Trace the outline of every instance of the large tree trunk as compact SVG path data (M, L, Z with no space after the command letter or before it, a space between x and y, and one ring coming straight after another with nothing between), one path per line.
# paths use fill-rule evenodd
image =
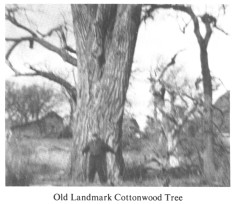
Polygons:
M116 155L107 154L108 178L111 183L117 183L124 170L124 161L122 155L121 136L122 138L122 124L124 107L129 80L140 19L141 6L132 5L72 5L72 11L77 52L78 66L77 102L74 113L73 132L74 138L71 159L71 173L74 181L81 180L86 181L88 157L82 156L81 151L89 139L90 135L94 132L97 132L103 140L116 150Z

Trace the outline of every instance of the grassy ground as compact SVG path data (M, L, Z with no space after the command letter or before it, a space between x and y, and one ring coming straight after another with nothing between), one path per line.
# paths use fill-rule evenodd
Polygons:
M58 140L56 139L28 139L16 140L12 139L12 141L6 143L6 172L8 185L38 185L59 180L61 180L66 170L69 159L70 154L69 150L71 145L71 141L63 139Z
M69 181L65 175L70 156L70 150L72 141L68 139L23 139L21 140L11 139L11 141L6 143L6 185L12 186L43 185L64 186L77 185L88 186L88 183L73 183ZM159 177L157 171L151 172L147 171L144 164L145 160L144 155L142 151L124 151L124 158L126 166L124 181L121 185L124 186L163 186L165 182L166 178L165 176ZM170 178L170 186L201 186L199 176L184 175L180 178L175 178L171 176L166 176ZM97 178L96 181L92 186L100 185Z

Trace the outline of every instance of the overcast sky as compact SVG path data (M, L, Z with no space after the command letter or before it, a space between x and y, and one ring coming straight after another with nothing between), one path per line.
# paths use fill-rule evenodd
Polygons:
M180 15L177 20L175 12L161 11L155 16L155 20L148 20L146 23L141 25L138 36L134 59L133 69L138 68L139 72L135 72L133 80L128 92L128 96L131 100L132 104L132 112L135 116L141 128L145 126L146 115L151 115L151 95L149 92L149 84L147 78L151 69L156 63L159 57L163 57L167 64L173 55L180 50L185 49L178 56L176 60L176 64L183 67L186 76L194 81L201 73L198 45L192 29L192 23L190 23L184 35L178 27L183 25L182 17L187 22L189 18L185 15ZM233 45L234 39L234 15L234 9L228 6L225 16L219 15L218 25L228 32L228 36L217 30L214 31L210 41L208 50L209 54L209 63L212 74L220 78L223 82L226 88L222 88L219 92L214 95L215 99L224 92L232 87L232 80L231 69L233 69L233 54L235 50ZM50 68L54 70L71 70L71 66L63 62L61 58L50 52L46 51L38 46L35 51L28 49L28 45L22 44L12 55L11 59L17 67L23 69L26 62L32 64L41 65L45 64ZM62 14L71 21L71 17L69 11L70 5L47 5L40 6L44 13L37 15L37 20L40 15L40 29L45 29L41 31L47 31L53 24L63 22ZM197 14L206 11L218 15L217 6L195 6ZM10 35L16 37L23 34L6 23L6 36ZM7 79L12 74L5 65L6 75ZM31 83L33 80L17 79L17 81Z

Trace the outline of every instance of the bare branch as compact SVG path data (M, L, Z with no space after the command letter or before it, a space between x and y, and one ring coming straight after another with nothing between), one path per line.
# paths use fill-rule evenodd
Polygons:
M22 29L24 30L33 36L37 36L37 34L33 31L20 23L17 21L14 14L12 14L7 10L8 11L6 15L5 16L6 20L7 20L13 24L13 25L17 26L17 27Z
M77 59L70 55L65 51L64 50L57 47L47 41L44 40L39 38L35 38L34 40L44 47L51 51L52 51L58 54L64 61L69 63L70 64L74 66L77 66Z
M192 20L190 17L190 20L187 22L184 21L185 25L184 26L181 30L183 31L181 32L185 34L186 29Z
M9 57L13 51L21 41L15 41L11 47L10 47L5 56L5 59L8 60L9 58Z
M184 98L180 92L177 92L180 98L187 108L189 107L188 103Z
M53 32L61 32L62 27L61 25L51 29L45 34L40 33L39 31L35 32L29 28L22 24L17 21L15 17L15 13L19 10L16 8L15 10L9 9L6 10L6 13L5 18L11 23L15 26L24 30L30 34L32 35L28 37L14 38L6 38L6 41L11 41L15 42L14 44L6 54L6 58L8 59L13 50L17 47L18 44L24 41L28 41L32 44L34 41L38 43L47 49L56 53L65 61L69 63L74 66L77 66L77 59L67 53L66 50L70 51L68 52L76 53L76 51L65 43L65 45L63 49L59 48L45 40L44 37L51 36ZM39 38L38 34L44 38Z
M64 87L75 102L76 102L77 95L75 87L74 87L68 82L62 78L57 75L56 75L52 72L47 72L39 70L30 65L30 67L29 68L34 71L36 75L41 76L57 83Z
M172 9L174 10L183 12L189 15L193 21L194 27L194 32L196 36L199 43L200 44L202 43L203 39L203 38L200 32L199 23L197 16L196 16L191 7L192 6L186 6L182 4L154 4L156 5L151 5L150 9L146 12L151 14L153 12L157 9Z
M9 60L6 59L6 61L5 59L6 63L9 67L15 74L16 75L20 74L19 73L14 67Z
M44 34L42 33L38 30L35 31L43 38L48 37L49 37L55 32L59 31L61 29L61 25L58 26L54 28L51 28L49 31Z
M146 23L147 19L152 19L153 20L154 19L153 15L153 11L151 7L148 5L143 5L142 8L142 10L144 14L141 19L141 23L142 22Z
M10 67L15 74L16 77L23 76L31 76L29 77L37 76L41 76L47 79L57 83L58 84L64 87L68 93L75 103L76 103L77 95L75 87L74 87L68 82L64 79L57 75L52 72L47 72L39 70L30 65L28 68L34 72L26 73L22 73L17 70L11 63L9 60L6 60L6 64Z
M165 73L168 69L170 67L174 65L175 64L175 60L178 54L184 50L181 50L179 51L172 57L170 62L165 66L161 72L160 76L155 80L155 83L159 82L163 77ZM155 74L156 76L156 73Z
M211 23L213 26L213 27L224 33L226 35L228 35L228 33L226 32L221 28L217 26L217 19L213 16L206 13L201 17L202 21L205 25L206 29L206 34L204 38L203 38L201 34L199 25L198 16L196 16L191 7L192 6L188 6L180 4L158 4L154 5L151 5L149 9L146 11L145 11L147 16L151 16L151 13L155 11L157 9L174 9L174 10L183 12L189 15L191 18L193 22L194 26L194 32L196 36L200 46L203 45L207 46L212 33ZM225 6L223 5L222 7L225 13ZM189 24L186 24L186 28L187 26Z
M222 15L225 15L226 13L227 5L223 4L219 7L219 12L217 16L217 19L220 15L222 11Z
M59 48L45 40L37 37L32 37L28 36L30 37L13 38L5 38L6 41L11 41L17 43L12 49L9 53L9 50L8 53L7 57L9 58L10 55L16 46L20 43L24 41L32 41L32 40L38 43L44 47L45 48L49 50L58 54L64 61L69 63L70 64L74 66L77 66L77 59L70 55L64 50Z
M226 31L216 25L217 26L214 26L216 29L220 31L226 35L229 35Z
M73 49L73 48L66 44L67 45L63 48L66 50L72 53L76 54L76 50Z

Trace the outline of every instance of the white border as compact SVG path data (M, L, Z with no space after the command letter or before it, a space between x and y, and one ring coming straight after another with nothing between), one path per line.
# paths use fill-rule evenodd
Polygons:
M4 61L5 49L1 48L1 63L2 67L0 77L0 85L1 111L0 128L1 132L0 141L0 152L1 156L0 161L0 170L1 174L0 181L0 202L8 204L14 203L35 204L57 203L60 201L54 201L52 196L56 193L73 193L76 195L86 195L90 193L97 195L105 195L109 193L114 196L116 193L136 195L152 195L170 193L174 195L183 195L183 201L178 203L214 203L212 204L221 203L235 203L234 177L232 172L234 171L234 142L234 129L232 125L231 128L231 187L218 188L206 187L178 187L172 188L150 187L73 187L5 187L5 176L4 178L5 168L4 162L5 148L4 133L5 129L4 120L5 110L4 106L5 90L4 66ZM54 4L83 3L149 3L165 3L167 2L154 0L148 1L141 1L137 0L133 1L121 1L73 1L69 0L65 1L46 0L48 1L36 0L26 1L22 0L14 1L8 0L0 3L1 7L1 22L0 26L1 28L5 27L4 16L4 8L6 3L28 3L33 4L44 3L48 4L50 3ZM197 1L168 1L167 3L189 3L204 4L209 3L213 4L222 3L234 5L232 0L217 1L199 0ZM234 110L233 105L234 103L233 90L231 90L231 125L234 122ZM235 69L233 64L231 67L231 75L233 75ZM2 45L5 45L4 36L1 36ZM71 202L67 201L63 203L73 203L77 201ZM1 35L5 35L2 31ZM229 51L229 50L223 53L225 54ZM170 203L168 202L160 202L163 203ZM89 201L84 203L90 203ZM131 203L137 203L136 201Z

